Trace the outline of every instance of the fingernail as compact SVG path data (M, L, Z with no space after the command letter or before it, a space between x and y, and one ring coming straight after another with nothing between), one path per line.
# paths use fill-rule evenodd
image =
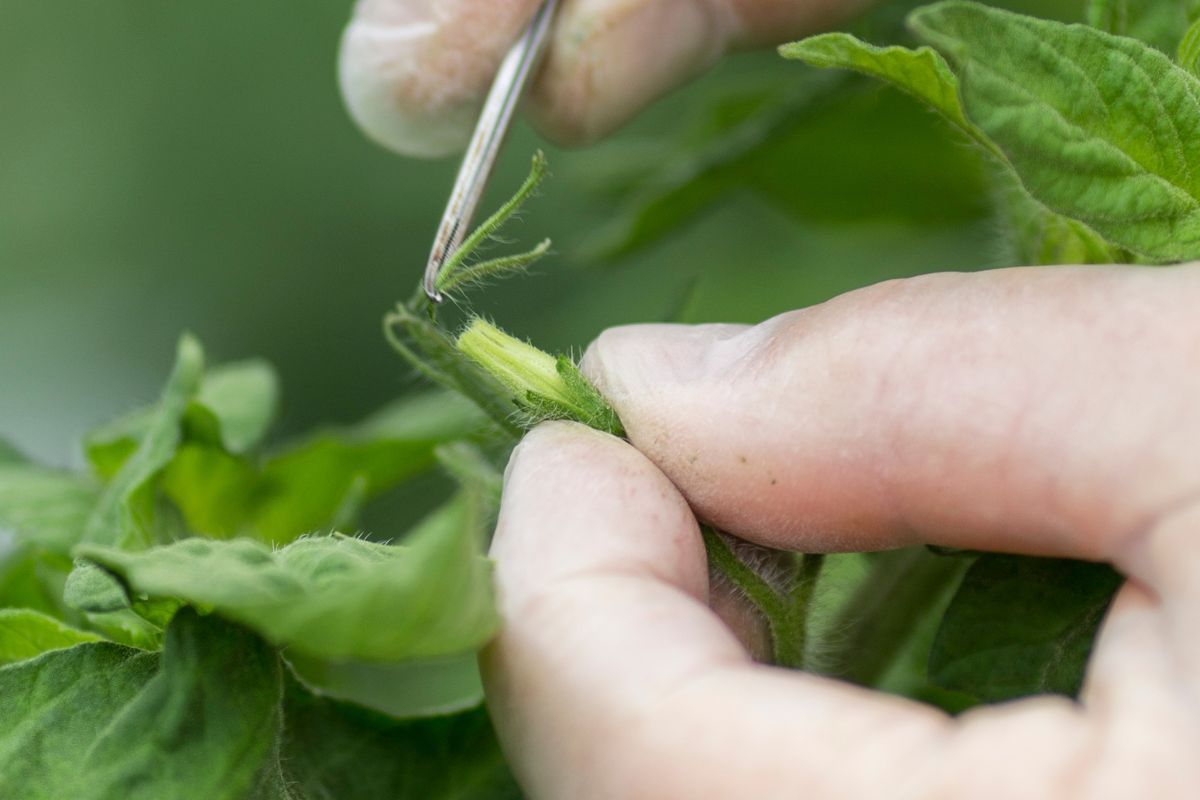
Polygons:
M664 388L675 387L697 381L714 374L739 357L745 349L742 340L749 327L740 325L711 324L707 325L638 325L609 329L588 348L580 368L607 399L617 407L618 415L628 398L636 398L641 402L661 392Z
M362 0L343 36L339 61L339 83L349 114L370 138L402 154L420 157L438 157L462 151L469 138L483 99L504 54L535 7L537 0L511 0L503 4L470 0Z
M446 101L453 94L444 86L446 79L427 71L428 50L438 34L438 26L423 3L369 2L358 5L354 18L345 30L339 54L338 78L342 96L349 115L369 138L394 151L413 157L436 157L446 155L462 147L469 136L472 106Z

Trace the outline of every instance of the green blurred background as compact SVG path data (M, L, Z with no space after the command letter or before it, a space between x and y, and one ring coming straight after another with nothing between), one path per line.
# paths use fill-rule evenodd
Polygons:
M64 4L5 0L0 51L0 434L53 463L75 463L78 437L93 424L153 399L167 371L180 330L195 331L216 361L261 354L279 366L284 382L283 433L356 418L414 385L412 378L380 338L380 316L395 300L412 292L457 165L406 161L369 144L348 121L336 92L334 57L350 3L309 0L174 2L126 0ZM607 324L663 319L752 321L878 280L928 271L1004 264L975 159L927 114L902 97L854 83L819 115L805 115L733 168L708 170L712 157L737 146L726 136L818 77L766 53L733 58L704 79L669 99L612 140L588 151L548 150L554 176L514 233L525 243L551 235L557 255L539 266L539 277L495 288L477 307L544 346L578 349ZM627 258L601 263L595 255L644 198L665 185L683 185L684 194L647 218L662 220L693 202L704 211ZM517 185L539 140L522 127L511 140L493 188L495 201ZM891 3L861 26L887 40L910 3ZM1043 16L1081 17L1083 1L1004 3Z

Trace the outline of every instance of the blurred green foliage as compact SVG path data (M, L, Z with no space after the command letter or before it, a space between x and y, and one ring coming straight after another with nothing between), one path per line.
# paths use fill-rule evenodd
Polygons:
M33 453L60 462L78 459L77 438L94 424L152 400L180 330L191 329L207 342L217 360L260 355L279 367L284 388L283 433L358 418L412 384L378 334L381 313L408 291L423 262L456 165L402 160L370 144L349 123L337 95L334 70L337 41L351 4L311 0L187 3L124 0L70 5L9 0L0 35L0 358L0 431ZM862 146L892 113L919 118L915 106L874 90L848 100L854 115L824 122L790 141L795 158L764 176L765 191L728 194L675 236L614 266L595 270L587 254L631 206L627 188L648 164L690 159L739 103L788 86L806 70L764 53L732 58L709 76L665 101L613 140L587 151L549 151L554 176L526 216L522 238L554 237L557 256L540 264L541 278L495 289L481 311L553 348L579 348L606 325L662 318L694 284L683 309L685 319L753 320L881 279L934 270L984 267L1003 263L986 218L954 203L943 221L931 207L923 220L885 212L906 200L900 181L918 171L928 176L927 197L952 180L965 157L949 139L928 143L926 165L885 165ZM522 128L508 145L488 207L519 181L538 139ZM889 36L911 2L884 4L863 30ZM1042 15L1082 16L1081 2L1026 2L1017 5ZM821 192L842 179L854 192L831 198ZM856 199L872 212L851 223ZM914 121L914 133L938 123Z

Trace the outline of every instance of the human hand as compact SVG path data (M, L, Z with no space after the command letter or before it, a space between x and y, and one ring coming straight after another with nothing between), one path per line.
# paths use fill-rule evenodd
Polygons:
M566 143L581 143L597 139L622 124L655 99L708 67L729 49L776 44L822 28L868 6L872 0L564 0L542 70L531 92L530 110L537 125L551 138ZM404 154L430 157L450 154L465 146L478 111L503 56L540 5L542 0L359 0L343 39L339 73L343 97L352 116L371 138Z
M1175 268L1067 267L934 275L875 286L756 326L639 326L608 331L586 353L585 370L619 412L633 446L572 424L546 424L527 436L511 460L494 547L504 629L481 659L490 706L505 750L532 798L616 798L1195 797L1200 789L1200 635L1200 368L1200 264ZM758 665L709 606L705 554L693 510L701 518L754 542L803 551L878 549L918 543L1109 561L1130 578L1108 613L1079 704L1053 696L972 710L955 719L920 704L806 674Z

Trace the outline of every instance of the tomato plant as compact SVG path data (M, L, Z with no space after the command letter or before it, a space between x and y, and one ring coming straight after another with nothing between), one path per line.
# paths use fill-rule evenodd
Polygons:
M542 419L569 419L621 436L621 422L566 354L549 354L470 313L463 327L447 325L419 291L385 317L386 338L414 369L441 388L391 405L355 425L321 430L275 446L268 437L281 394L274 370L259 360L209 367L199 342L185 335L159 401L89 433L81 471L51 469L0 442L0 528L13 532L17 545L0 556L0 796L27 798L519 797L490 732L473 656L499 625L483 548L499 496L501 466L519 435ZM939 220L962 206L944 197L984 187L1000 248L1011 263L1167 263L1200 256L1200 5L1193 1L1094 0L1084 25L1050 21L956 0L918 9L907 19L913 45L876 46L843 32L817 36L780 48L784 58L855 74L854 78L806 70L795 88L755 99L692 144L690 169L646 170L623 188L630 200L594 249L612 259L646 248L725 196L749 188L799 216L876 213L901 203ZM826 556L765 553L709 528L704 535L714 579L733 585L759 610L772 636L771 660L931 702L950 711L1043 692L1077 693L1095 632L1122 578L1103 564L926 549ZM887 107L897 96L867 95L870 79L898 88L937 115L934 123L900 101L896 119L920 137L896 140L912 162L888 166L897 196L848 199L833 185L824 204L805 200L775 178L770 165L838 128L863 95ZM525 184L446 264L437 286L465 308L473 290L520 272L550 251L548 241L523 254L483 259L477 254L535 191L547 168L540 153ZM389 492L439 468L458 489L411 531L360 531L364 510ZM970 145L945 151L965 164L966 190L921 159L932 136ZM852 167L837 180L855 185Z

